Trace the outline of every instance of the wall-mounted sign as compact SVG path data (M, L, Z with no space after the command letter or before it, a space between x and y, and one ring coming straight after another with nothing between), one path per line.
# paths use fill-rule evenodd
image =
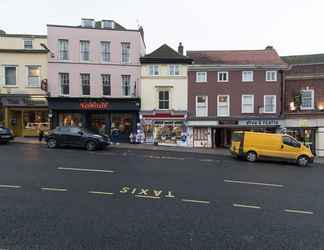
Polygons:
M265 120L241 120L239 121L239 125L254 126L278 126L280 125L279 120L271 119L267 119Z
M104 110L108 109L109 105L107 102L81 102L80 105L80 109L85 110Z

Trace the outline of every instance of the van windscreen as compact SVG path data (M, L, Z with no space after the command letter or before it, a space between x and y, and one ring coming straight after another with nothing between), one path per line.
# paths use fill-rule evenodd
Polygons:
M242 135L242 133L240 132L236 132L232 133L232 139L231 137L232 141L241 141Z

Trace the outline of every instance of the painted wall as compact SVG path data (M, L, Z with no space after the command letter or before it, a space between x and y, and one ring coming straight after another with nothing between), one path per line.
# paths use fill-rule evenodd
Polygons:
M12 37L10 34L10 37L6 36L1 36L0 34L0 49L24 49L24 39L32 39L33 43L33 49L37 49L37 50L41 49L45 49L40 45L42 43L46 45L47 44L47 40L45 36L44 37L28 35L27 34L26 36L20 35L16 37Z
M49 90L52 96L60 96L58 73L70 73L70 96L76 97L81 95L81 90L80 73L90 73L91 97L102 97L102 89L101 74L111 74L111 87L112 97L122 97L121 86L121 74L131 75L131 92L132 94L136 83L136 97L140 90L140 66L139 59L145 52L144 44L139 31L125 31L94 29L88 29L73 27L68 27L48 26L48 46L53 55L49 58ZM69 40L69 61L58 61L58 39L65 39ZM90 62L80 62L80 40L90 40ZM111 63L101 63L101 41L111 41ZM130 64L121 64L121 42L130 42Z
M169 76L169 64L159 64L159 76L150 76L149 71L149 64L143 64L141 68L141 110L143 111L158 110L158 104L159 100L158 95L158 89L162 87L166 87L170 88L170 109L178 111L187 111L187 69L188 65L179 65L179 76Z

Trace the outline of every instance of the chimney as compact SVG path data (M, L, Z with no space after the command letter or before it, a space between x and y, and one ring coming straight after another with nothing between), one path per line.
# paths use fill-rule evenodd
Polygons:
M273 46L269 45L264 49L269 50L273 50L274 49Z
M142 26L140 26L139 29L139 31L142 37L142 38L144 42L144 30Z
M184 48L181 42L180 41L178 48L178 52L181 56L182 54L183 56Z

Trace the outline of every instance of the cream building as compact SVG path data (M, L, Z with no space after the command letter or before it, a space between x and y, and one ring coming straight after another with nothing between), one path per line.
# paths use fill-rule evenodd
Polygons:
M47 84L47 63L48 59L47 36L37 35L7 34L3 31L0 31L0 122L4 123L6 127L11 128L16 136L33 136L37 135L40 128L47 129L48 125L48 113L46 96L46 92L42 88L46 90Z
M191 64L192 60L183 55L183 47L181 42L177 52L165 44L151 53L141 58L141 112L140 116L142 125L144 129L145 141L149 143L158 142L161 144L181 144L184 138L183 137L186 131L185 122L187 111L188 99L187 66Z

